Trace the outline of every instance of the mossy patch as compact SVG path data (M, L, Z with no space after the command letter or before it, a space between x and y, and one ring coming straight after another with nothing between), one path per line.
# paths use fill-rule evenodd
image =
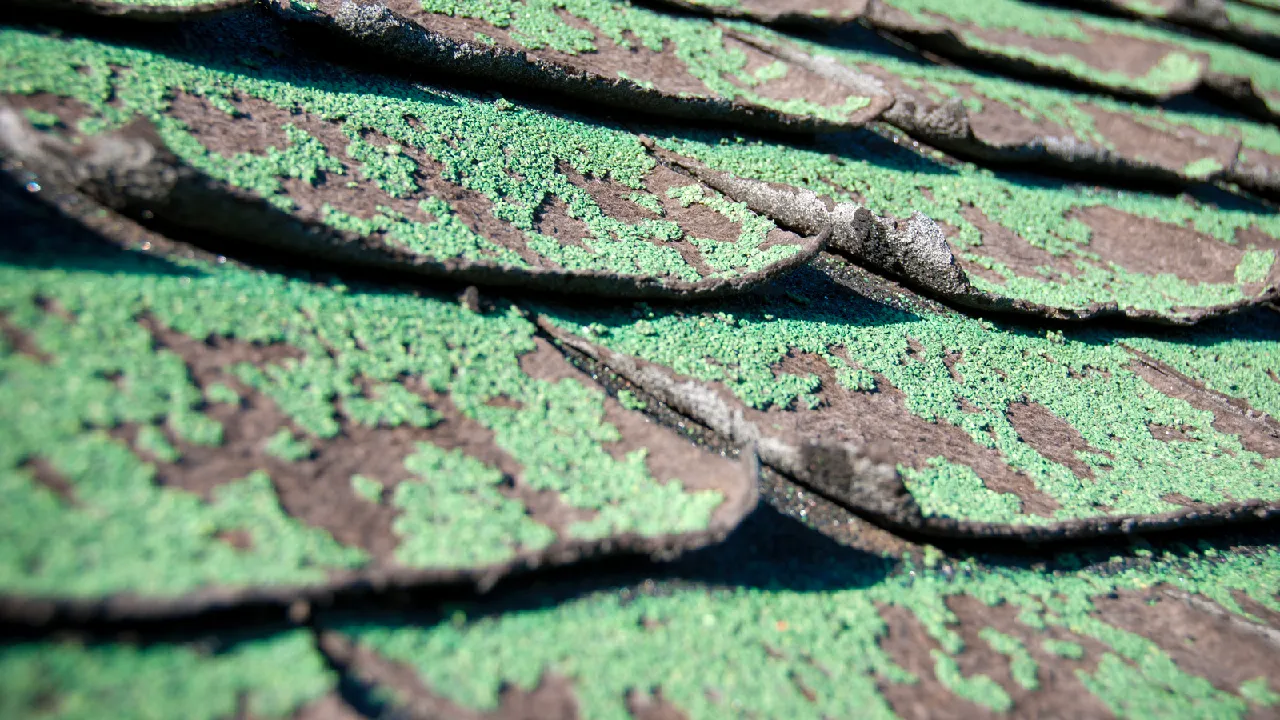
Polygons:
M947 240L974 288L995 296L1075 312L1112 305L1125 314L1179 320L1269 298L1273 291L1246 286L1238 278L1255 281L1267 275L1264 252L1240 246L1238 235L1256 226L1270 239L1280 238L1280 216L1261 206L1221 205L1210 201L1071 184L1026 174L997 173L966 163L943 164L875 136L848 139L813 149L786 146L765 141L721 142L708 135L687 135L662 140L664 146L737 177L786 184L843 200L856 200L876 214L906 217L917 211L952 229ZM1216 260L1197 256L1205 242L1218 242L1226 253ZM1178 247L1169 243L1171 236L1183 239ZM1134 242L1151 242L1150 247L1135 247Z
M120 643L83 644L75 641L40 641L0 646L0 713L9 718L32 717L78 720L105 717L156 718L183 717L195 720L219 720L247 712L254 717L285 720L327 694L336 692L337 680L305 630L295 630L225 644L215 652L197 645L166 644L143 646Z
M1253 445L1252 431L1269 437L1270 429L1220 431L1219 414L1192 404L1217 392L1257 403L1256 409L1275 413L1274 384L1267 362L1280 350L1271 331L1280 319L1263 310L1227 327L1163 335L1116 334L1087 328L1069 331L1000 325L955 313L930 310L908 299L904 308L885 305L838 286L817 271L805 271L780 282L776 292L697 313L650 316L644 313L547 308L550 320L608 349L668 368L673 373L724 386L759 425L794 422L797 433L812 428L860 428L816 431L813 441L873 442L896 419L860 417L872 412L904 412L926 422L911 434L959 428L972 444L920 455L903 471L908 486L927 515L997 522L1045 522L1025 508L1030 495L989 489L997 477L1023 477L1057 505L1050 515L1057 519L1168 512L1178 508L1164 498L1177 493L1209 504L1251 498L1276 501L1277 454ZM1200 395L1168 395L1152 386L1134 368L1140 350L1207 387ZM1050 442L1010 417L1010 407L1040 404L1050 413L1038 426L1079 435L1074 449L1051 461L1060 440ZM814 356L830 369L831 381L809 371L794 376L777 371L782 362L801 355ZM1188 442L1164 443L1149 432L1150 423L1192 428ZM877 378L876 389L868 392L860 382L847 387L839 371L851 364ZM983 472L938 452L962 452L990 458ZM901 410L873 403L885 383L902 396ZM788 296L825 297L821 305L799 306ZM806 403L805 393L823 393L819 404ZM912 445L885 439L902 454ZM995 451L989 457L974 447Z
M752 479L732 462L698 451L673 434L646 434L655 452L691 451L697 490L668 473L660 481L649 471L644 450L614 457L609 448L631 437L607 418L606 396L584 376L539 380L521 369L522 357L535 349L535 327L510 305L482 315L447 299L308 281L202 260L166 260L71 240L55 226L20 225L40 243L5 248L0 265L0 314L10 332L27 337L40 358L9 344L0 346L0 426L6 438L0 458L6 522L0 523L0 586L6 594L83 598L121 593L168 598L215 586L315 585L329 577L380 566L444 570L498 564L540 551L558 539L583 543L626 533L658 547L664 538L711 532L713 514L731 497L749 496ZM564 507L564 528L553 530L508 489L513 482ZM235 344L241 354L277 352L279 360L226 362L191 354ZM222 397L244 403L208 402L200 386L209 372L239 386ZM385 522L385 543L347 532L349 523ZM401 457L381 439L405 433L422 438ZM384 510L399 517L377 522L381 483L392 484ZM54 474L68 489L60 495L40 478L42 472ZM459 429L432 445L434 426L443 423ZM329 508L306 505L305 495L334 497ZM519 460L504 473L493 467L505 455ZM356 480L343 467L382 475ZM459 442L484 456L478 459L451 447ZM283 502L280 487L304 487ZM255 422L251 432L233 424Z
M641 191L655 165L633 132L583 120L423 87L407 89L394 80L358 75L320 64L277 64L276 72L263 76L249 68L262 50L245 49L239 64L228 68L218 56L198 53L182 58L132 47L5 29L0 41L1 92L24 96L43 92L78 101L88 110L75 124L80 132L94 134L115 129L141 118L152 123L167 148L188 166L330 231L358 236L410 269L424 261L465 263L523 275L532 272L622 279L617 287L668 285L694 289L753 277L805 257L805 245L794 237L762 247L774 226L766 220L717 201L711 191L701 206L723 216L725 226L751 218L742 233L693 242L678 218L640 219L612 215L578 178L598 179L632 192ZM275 128L278 138L262 151L240 151L238 147L211 149L203 122L187 122L174 106L178 95L224 109L219 134L259 138L259 114L275 112L291 119ZM539 219L546 206L559 202L583 231L580 238L540 233ZM477 198L459 206L449 200L470 195Z
M1008 651L1015 666L1027 665L1027 643L1011 636L1052 641L1070 659L1082 642L1101 647L1075 681L1069 668L1077 661L1041 655L1051 666L1066 665L1054 681L1060 700L1074 693L1091 694L1118 713L1155 714L1167 709L1213 717L1244 717L1251 690L1224 691L1179 666L1152 641L1097 620L1094 603L1117 591L1144 593L1159 583L1174 583L1190 593L1217 601L1234 591L1248 593L1275 609L1276 601L1261 588L1280 572L1280 554L1268 549L1260 553L1168 554L1147 562L1112 567L1104 561L1084 570L1064 556L1058 571L979 566L967 560L933 570L898 561L888 577L875 561L812 561L804 566L811 572L821 570L822 580L787 576L796 559L753 560L723 574L752 578L749 583L713 588L648 584L491 612L486 606L456 606L439 618L421 624L368 617L335 621L331 626L372 651L415 671L430 692L470 709L497 708L500 689L508 683L529 691L548 672L573 679L576 698L585 717L629 718L624 701L628 687L660 688L663 698L692 717L715 717L729 709L772 717L820 714L843 717L895 717L887 692L897 685L915 699L922 679L896 663L888 648L905 641L888 632L886 609L906 611L938 645L928 666L957 709L972 703L1002 712L1012 709L1011 693L1034 699L1030 668L1013 670L1015 682L1007 688L985 675L963 675L956 660L968 651L958 631L976 620L959 618L950 608L956 599L972 598L989 618L1000 608L1017 608L1017 619L1001 633L985 628L978 635Z

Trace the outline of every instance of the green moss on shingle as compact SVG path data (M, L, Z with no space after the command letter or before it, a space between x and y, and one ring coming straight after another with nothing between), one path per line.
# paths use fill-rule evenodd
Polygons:
M1067 637L1087 638L1111 648L1104 669L1085 677L1086 686L1116 710L1144 716L1183 716L1240 717L1247 706L1242 698L1214 689L1207 681L1181 669L1149 641L1095 620L1092 599L1118 591L1142 591L1158 583L1175 581L1188 592L1205 594L1212 600L1239 590L1278 608L1269 590L1280 577L1280 553L1268 549L1259 553L1221 553L1211 559L1194 553L1157 559L1118 570L1100 566L1068 573L969 564L931 571L900 563L898 572L885 577L877 565L843 558L794 565L782 560L749 560L761 565L748 583L706 589L684 583L604 591L492 614L484 606L462 607L439 624L415 625L371 617L334 626L367 647L414 669L434 691L470 709L495 709L504 682L531 690L545 671L576 679L575 691L583 717L628 719L624 698L628 689L660 687L663 697L694 718L753 712L762 717L893 717L879 686L916 683L920 680L896 665L881 645L892 641L879 607L905 610L944 648L934 652L938 679L957 696L1000 709L1009 709L1009 693L985 676L961 677L954 658L964 647L953 641L959 619L946 608L947 599L968 596L990 606L1005 602Z
M548 527L531 519L522 503L503 496L497 489L503 478L502 473L457 450L448 451L420 442L415 454L406 459L405 465L418 479L400 483L395 489L392 503L402 511L395 521L394 528L403 539L395 552L399 561L410 567L458 567L499 562L510 558L515 551L541 550L555 539L555 533Z
M1192 282L1166 273L1151 275L1129 271L1101 257L1090 248L1091 229L1071 213L1088 208L1108 207L1139 217L1191 228L1228 244L1236 244L1236 233L1254 226L1273 237L1280 237L1280 216L1245 207L1225 207L1159 195L1072 185L1030 175L999 174L967 164L945 166L875 138L851 139L818 148L799 148L760 141L721 143L704 134L664 139L666 146L739 177L784 183L847 200L857 196L873 213L906 217L917 211L958 230L951 241L958 255L1003 276L1000 282L971 272L970 279L977 288L999 295L1057 307L1080 308L1096 303L1115 303L1125 308L1171 314L1179 308L1211 307L1244 300L1243 288L1237 283ZM964 214L970 205L1035 249L1074 265L1075 274L1045 271L1034 276L1020 275L985 253L982 233ZM1262 256L1246 256L1245 276L1255 276Z
M724 302L707 312L649 317L643 311L619 312L549 309L552 320L615 351L656 363L693 378L724 383L747 407L786 407L815 391L819 380L775 373L774 368L789 353L814 353L837 368L839 349L865 371L879 374L904 394L905 410L929 422L946 422L963 430L976 445L995 449L1012 470L1021 472L1061 505L1057 518L1096 516L1103 513L1156 513L1177 509L1162 498L1174 492L1209 503L1248 498L1278 499L1275 479L1280 462L1245 449L1239 437L1214 429L1214 415L1159 392L1130 369L1136 358L1130 348L1144 351L1195 377L1203 377L1210 388L1258 402L1257 409L1275 412L1275 382L1267 372L1280 348L1265 328L1276 325L1269 313L1255 313L1236 326L1145 336L1082 328L1072 332L997 325L955 313L907 312L820 284L821 276L810 270L780 280L778 294ZM1042 523L1043 518L1024 514L1013 496L991 493L970 468L936 459L925 467L905 473L908 485L927 512L949 517ZM1094 474L1088 479L1045 457L1020 437L1006 413L1011 403L1038 402L1079 433L1092 450L1076 455ZM1196 441L1169 443L1153 438L1149 424L1188 428ZM822 303L798 309L785 292L803 296L826 295ZM953 376L947 362L958 356L959 377ZM904 363L911 341L921 349Z
M261 639L238 642L215 653L192 646L174 645L136 646L124 643L89 644L49 641L0 646L0 715L10 718L35 717L62 720L91 720L103 717L153 719L184 717L193 720L222 720L246 712L257 718L290 719L304 705L336 690L336 678L314 646L307 630L291 630Z
M0 92L20 94L49 93L81 101L90 111L78 124L84 132L99 132L126 124L139 116L153 122L169 149L193 166L236 187L248 189L286 212L296 208L282 181L291 178L311 184L364 181L376 185L390 198L407 198L419 189L416 175L424 172L405 152L412 147L441 165L440 178L477 192L492 202L492 214L525 233L530 250L565 269L696 282L701 277L667 241L683 237L681 227L667 220L620 221L604 212L587 190L571 182L564 168L640 191L654 163L635 134L611 126L422 87L408 88L391 79L357 75L329 66L283 66L271 76L225 69L213 58L194 56L185 60L141 49L80 39L62 39L15 29L0 30ZM331 228L366 236L429 259L458 258L524 268L531 264L515 252L473 232L443 198L430 196L417 203L423 214L411 217L384 206L368 217L358 217L325 204L318 218ZM241 152L225 158L204 146L190 127L170 113L174 93L192 94L235 111L231 98L264 101L280 109L338 123L349 144L331 149L292 123L281 126L284 142L261 153ZM796 246L780 245L761 251L764 238L756 226L773 225L752 215L753 227L737 241L707 245L721 278L751 273L799 251ZM539 208L558 198L589 231L579 248L535 231ZM387 144L377 146L364 136L386 138ZM228 122L256 123L243 115Z
M340 432L343 425L429 427L439 414L400 382L407 377L448 398L455 410L490 431L497 447L520 460L523 482L592 517L568 528L574 536L596 538L622 532L656 535L705 529L724 496L715 490L688 492L679 481L659 483L648 473L643 449L616 460L606 447L621 435L604 417L604 392L574 380L537 381L520 370L520 355L534 350L534 326L512 307L492 314L473 313L452 300L308 282L238 267L61 248L59 237L42 235L38 251L7 248L0 257L0 315L51 358L46 363L6 345L0 351L0 430L8 440L0 448L0 518L0 583L6 592L85 596L123 592L170 596L213 584L230 585L322 582L330 571L366 566L364 551L340 545L324 530L306 526L283 511L268 475L258 472L215 488L209 500L157 483L149 459L168 460L149 430L140 441L142 458L109 432L124 422L150 427L182 417L214 422L202 412L205 400L181 357L156 345L141 316L191 339L220 338L265 346L281 343L302 353L273 363L242 363L227 370L273 402L302 434L283 427L261 440L283 462L301 460ZM480 472L469 458L453 458L456 473L431 463L429 445L405 462L408 471L427 477L401 485L394 499L401 512L400 533L407 562L460 565L509 559L520 549L539 549L551 539L550 530L528 519L521 504L498 494L492 469ZM70 484L74 505L38 483L26 463L41 458ZM249 533L253 544L237 550L217 537L235 530ZM515 407L491 406L496 397L514 400ZM59 267L69 255L78 257L74 270Z

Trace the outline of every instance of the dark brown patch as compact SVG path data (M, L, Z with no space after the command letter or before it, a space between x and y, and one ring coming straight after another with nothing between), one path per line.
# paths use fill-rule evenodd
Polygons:
M1235 270L1246 249L1239 245L1228 245L1194 230L1153 219L1135 216L1113 208L1096 206L1069 211L1066 218L1081 220L1093 230L1088 247L1101 256L1103 263L1114 263L1132 272L1149 275L1170 274L1191 282L1231 284L1235 282Z
M580 248L594 255L594 251L586 248L583 239L593 239L593 234L582 220L570 216L568 203L557 196L547 196L539 207L535 214L534 227L539 233L552 237L562 244Z
M250 531L243 529L233 529L235 530L223 531L214 535L215 539L228 545L237 550L243 551L252 549L254 545L253 537Z
M760 421L763 426L782 422L807 437L818 437L833 441L851 442L866 447L892 447L894 462L918 469L925 468L928 459L941 455L956 463L971 467L991 491L1018 495L1025 513L1050 517L1060 507L1053 498L1038 489L1029 477L1012 469L999 451L976 444L967 432L945 421L931 422L912 414L905 407L906 396L884 376L876 374L876 392L847 391L836 382L834 370L820 356L792 351L774 370L800 376L816 373L821 383L818 394L823 403L818 409L772 410L761 414Z
M1173 45L1094 30L1075 22L1081 32L1089 38L1087 42L1033 35L1014 30L1006 30L959 24L939 15L931 15L946 25L966 34L970 34L987 43L1029 50L1051 57L1065 55L1075 58L1095 69L1107 72L1119 72L1135 79L1145 76L1168 55L1183 49ZM1192 78L1182 90L1189 89L1197 84L1199 78Z
M1148 423L1147 428L1153 438L1165 442L1195 442L1199 440L1189 433L1189 428L1182 426L1171 426L1154 423Z
M910 685L889 683L878 679L879 690L896 714L905 720L963 720L997 717L989 709L956 696L937 680L934 670L934 660L930 653L941 646L928 634L910 610L895 606L882 606L879 613L887 628L878 645L893 662L917 677L919 682Z
M28 357L41 364L47 364L53 361L53 357L42 350L31 335L25 330L14 325L6 313L0 312L0 336L15 352Z
M635 720L689 720L689 716L675 704L663 696L661 688L655 688L650 692L645 692L635 689L628 691L626 697L627 710Z
M1266 677L1271 687L1280 686L1280 654L1277 647L1256 633L1247 632L1224 611L1220 614L1210 613L1188 602L1153 590L1147 593L1123 592L1094 600L1094 615L1104 622L1144 637L1158 645L1182 671L1207 679L1220 690L1235 693L1241 684L1260 676Z
M414 718L451 718L459 720L576 720L579 716L573 685L567 678L551 673L544 673L536 687L527 691L513 685L505 685L500 692L499 707L489 712L482 712L463 707L442 696L427 686L415 670L404 663L392 660L334 631L323 631L320 636L320 647L341 666L365 683L389 689L394 698L397 711Z
M769 80L746 89L760 97L780 101L804 99L825 107L836 107L844 103L850 93L849 89L839 83L831 81L796 63L784 63L788 71L783 77ZM732 36L726 35L724 52L739 52L746 56L747 63L742 69L742 73L751 74L778 61L778 58ZM739 79L725 74L724 78L740 87L747 87Z
M1181 493L1168 493L1160 498L1166 502L1186 507L1208 507L1207 503L1196 501Z
M1014 402L1007 407L1006 416L1022 440L1044 457L1069 468L1077 477L1090 479L1094 477L1093 468L1078 457L1077 452L1101 453L1088 444L1075 427L1052 412L1049 408L1034 402Z
M1053 272L1072 277L1081 273L1071 259L1065 256L1056 256L1041 248L1032 245L1012 231L987 217L979 208L970 205L961 208L961 215L980 232L982 244L971 251L1004 265L1018 276L1043 278L1036 268L1047 267ZM956 253L957 260L965 271L1003 283L1003 278L981 266L963 259L962 253Z
M1237 139L1202 133L1187 125L1170 125L1166 131L1141 122L1140 116L1106 110L1090 103L1078 102L1077 106L1092 117L1095 129L1111 143L1115 151L1127 159L1150 163L1181 173L1186 166L1199 160L1210 159L1217 161L1223 169L1230 168L1235 161L1240 144Z
M334 693L330 693L304 705L295 712L290 720L362 720L363 716Z
M21 467L25 471L29 472L36 483L51 491L67 504L73 506L78 504L73 485L44 458L35 457L27 460Z
M1207 388L1201 383L1144 353L1128 348L1135 358L1128 368L1162 394L1185 401L1197 409L1213 413L1212 427L1219 432L1236 436L1244 448L1269 459L1280 458L1280 423L1264 413L1255 410L1244 400L1227 396Z

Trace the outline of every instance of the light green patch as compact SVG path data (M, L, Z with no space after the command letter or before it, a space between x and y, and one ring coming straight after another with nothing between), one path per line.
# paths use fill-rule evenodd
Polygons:
M208 401L212 403L219 403L237 405L240 403L240 396L236 391L225 384L216 382L208 385L205 389L205 396Z
M1077 660L1082 659L1084 655L1084 648L1079 644L1074 642L1049 638L1045 638L1041 641L1041 645L1045 651L1058 657Z
M617 397L620 404L625 408L631 410L643 410L647 407L647 403L642 400L634 393L628 390L623 389L618 392Z
M1182 169L1182 174L1188 178L1197 179L1206 179L1220 172L1223 168L1220 162L1212 158L1202 158L1187 164Z
M496 563L509 558L514 552L540 550L556 539L554 531L529 517L523 504L500 494L497 487L503 480L502 473L457 450L448 451L420 442L415 454L406 459L405 466L421 480L403 481L394 490L393 504L401 510L392 527L403 538L396 551L397 560L411 567L458 567Z
M993 522L1009 522L1022 515L1020 499L1012 493L997 493L987 488L976 472L967 466L953 463L943 456L937 456L929 459L925 468L918 470L903 466L899 467L907 487L918 499L922 500L921 509L926 515L940 517L953 517Z
M940 683L958 697L1001 713L1008 712L1013 706L1012 700L1006 691L997 683L986 675L978 674L966 677L961 672L955 660L944 652L936 649L930 652L935 662L935 675Z
M33 642L0 647L0 716L11 718L39 718L51 720L94 720L106 718L217 720L248 714L256 718L286 720L308 703L336 690L336 678L316 649L308 630L291 630L266 638L239 642L216 653L179 645L78 644L70 642Z
M1275 250L1251 250L1245 252L1235 271L1236 281L1243 284L1260 282L1266 279L1275 262Z
M359 497L373 504L381 504L384 487L379 481L359 474L356 474L351 477L351 486L354 493Z
M305 440L296 439L288 428L281 428L268 440L264 448L265 452L288 462L293 462L311 457L313 450Z
M23 108L23 114L30 123L38 129L47 130L57 127L62 123L57 114L37 110L33 108Z
M1269 707L1280 703L1280 695L1270 689L1268 681L1265 677L1258 677L1240 684L1240 695L1254 704L1263 707Z
M1009 658L1011 675L1015 682L1021 687L1028 690L1034 690L1039 688L1038 671L1038 665L1027 650L1021 641L1014 637L1002 633L991 627L986 627L979 631L979 636L994 650Z
M158 460L168 463L175 463L181 456L179 451L170 444L162 431L154 425L145 425L139 428L137 439L137 447Z
M631 201L661 217L665 212L658 198L651 193L641 192L628 194L628 197Z

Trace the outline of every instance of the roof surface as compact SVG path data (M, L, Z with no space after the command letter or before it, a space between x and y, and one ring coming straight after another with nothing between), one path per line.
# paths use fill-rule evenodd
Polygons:
M435 0L62 0L16 3L0 16L0 508L0 716L31 718L620 718L1271 717L1280 711L1280 115L1280 7L1268 2L795 1Z

